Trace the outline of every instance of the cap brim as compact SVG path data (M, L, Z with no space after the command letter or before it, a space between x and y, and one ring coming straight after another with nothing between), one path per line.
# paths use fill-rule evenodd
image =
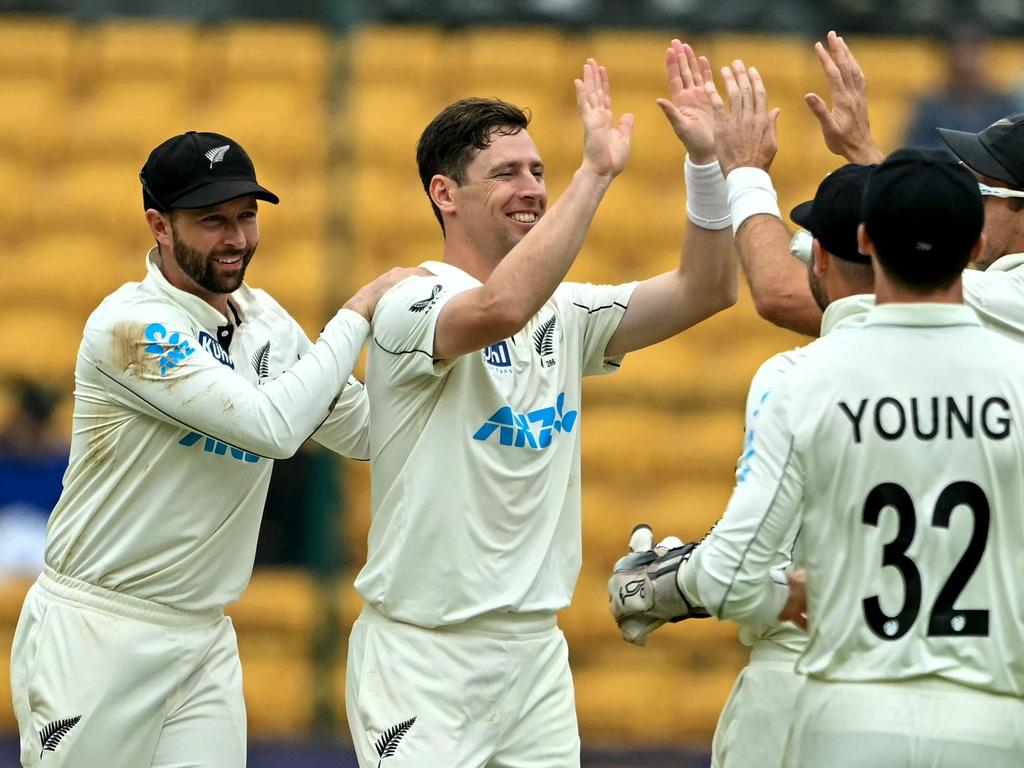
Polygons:
M992 156L982 143L979 134L948 129L938 128L937 132L956 157L971 169L982 175L1009 183L1014 184L1013 175Z
M813 223L813 201L807 201L798 205L791 210L790 216L791 220L806 230L810 231Z
M224 179L210 183L190 192L169 204L171 208L181 208L190 209L210 207L230 200L249 195L273 204L279 204L279 197L250 179Z

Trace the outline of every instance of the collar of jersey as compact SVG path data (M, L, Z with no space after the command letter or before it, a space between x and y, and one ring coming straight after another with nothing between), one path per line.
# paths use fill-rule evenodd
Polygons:
M165 295L178 305L184 308L206 328L213 328L230 323L234 325L234 318L225 316L199 297L179 289L170 284L165 278L156 261L158 249L154 246L147 254L147 280L151 282L159 292ZM240 296L248 300L249 288L244 284L231 295L234 300ZM240 313L244 319L247 314L246 310L249 302L245 301L236 303L241 304Z
M979 319L972 308L962 304L929 303L888 303L875 306L869 311L864 321L864 326L885 325L932 327L963 325L981 326Z
M1001 257L988 266L985 271L1009 271L1024 264L1024 253L1014 253L1005 255Z
M418 266L427 270L442 278L453 278L458 281L467 282L475 286L483 285L481 282L461 269L453 265L437 261L425 261Z
M857 294L835 300L830 302L822 317L820 335L823 336L838 328L861 322L867 314L874 306L875 298L873 294Z

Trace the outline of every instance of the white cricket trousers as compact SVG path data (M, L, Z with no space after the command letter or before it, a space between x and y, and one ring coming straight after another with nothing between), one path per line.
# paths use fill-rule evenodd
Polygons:
M761 642L752 649L749 664L741 670L721 714L714 734L711 768L779 768L782 764L784 748L793 717L797 696L806 679L793 670L799 653Z
M11 685L20 734L22 766L80 768L244 768L246 756L246 721L236 637L230 620L219 609L189 613L94 586L46 570L28 592L15 634L11 659Z
M997 768L1019 768L1024 765L1024 699L988 693L932 677L906 681L858 683L807 680L798 697L797 708L786 750L785 768Z
M360 768L580 768L580 745L566 641L552 614L533 615L491 614L454 627L428 629L391 620L367 605L353 626L349 642L346 681L347 716Z

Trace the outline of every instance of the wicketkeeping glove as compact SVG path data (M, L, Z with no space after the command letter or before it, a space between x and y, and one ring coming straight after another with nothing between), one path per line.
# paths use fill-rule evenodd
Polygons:
M689 618L706 618L710 615L700 606L693 606L685 598L678 586L676 576L680 565L690 557L697 544L684 544L676 537L667 537L654 547L652 529L644 523L635 527L630 539L630 553L616 563L608 586L611 612L626 641L641 646L645 644L647 635L667 622L676 622Z

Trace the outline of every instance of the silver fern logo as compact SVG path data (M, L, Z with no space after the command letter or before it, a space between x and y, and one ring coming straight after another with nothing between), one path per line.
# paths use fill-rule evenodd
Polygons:
M437 284L432 289L430 297L413 303L409 308L410 312L418 313L426 311L433 306L442 290L442 284Z
M46 725L39 733L42 748L40 752L40 760L45 751L55 752L63 739L81 719L81 715L54 721Z
M534 331L533 336L534 346L536 351L541 358L543 367L550 367L554 365L556 322L556 315L551 315L553 316L542 324Z
M205 156L210 162L210 168L211 170L214 164L223 161L227 151L230 149L230 145L226 145L214 148L206 152Z
M393 726L384 732L375 742L375 748L380 759L378 763L378 768L381 768L381 764L384 759L395 755L400 741L410 729L417 719L414 715L412 718Z
M261 385L269 377L270 373L269 369L270 341L261 346L252 357L251 362Z

